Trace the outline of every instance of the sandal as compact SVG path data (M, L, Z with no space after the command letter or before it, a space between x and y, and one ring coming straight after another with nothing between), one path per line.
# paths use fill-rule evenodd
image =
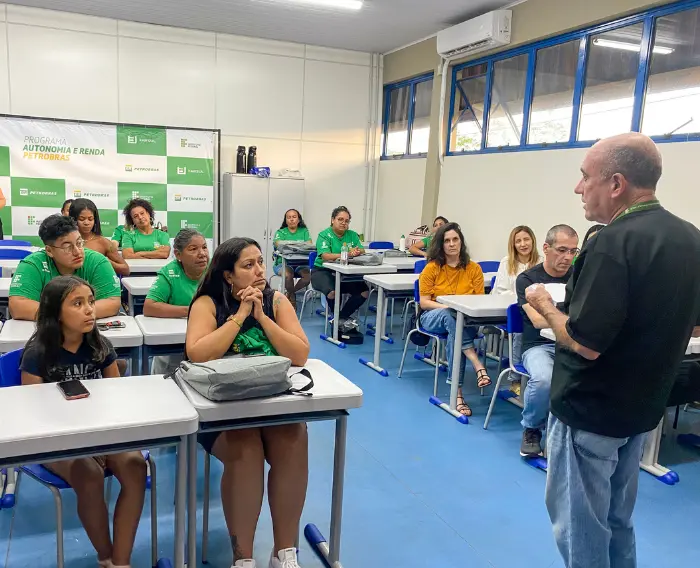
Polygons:
M489 386L493 383L489 377L486 369L481 369L477 371L477 387L481 389Z
M464 399L461 393L457 395L457 402L455 410L461 414L465 416L472 416L472 411L468 404L464 400Z

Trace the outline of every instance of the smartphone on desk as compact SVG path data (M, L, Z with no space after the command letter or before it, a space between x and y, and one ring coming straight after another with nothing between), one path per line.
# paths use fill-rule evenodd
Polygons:
M66 400L75 400L85 398L89 396L89 392L80 380L65 380L56 384Z
M126 327L125 323L119 320L114 320L107 322L101 322L97 323L98 330L102 331L106 331L116 329L121 329Z

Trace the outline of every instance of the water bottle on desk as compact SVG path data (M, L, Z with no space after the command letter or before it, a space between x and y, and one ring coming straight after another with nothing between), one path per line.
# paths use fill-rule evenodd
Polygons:
M405 252L406 248L406 240L405 235L401 235L401 237L399 243L399 251L404 252Z
M341 249L340 261L340 265L347 266L349 262L349 250L348 246L346 242L344 242Z

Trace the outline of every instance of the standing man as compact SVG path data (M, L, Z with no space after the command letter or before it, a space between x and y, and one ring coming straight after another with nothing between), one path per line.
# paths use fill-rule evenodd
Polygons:
M546 502L558 547L568 568L634 568L637 564L632 516L638 487L639 465L647 433L661 421L676 373L694 328L700 324L700 230L665 210L654 195L663 168L660 153L650 138L634 132L601 140L589 150L581 167L582 177L574 192L582 196L586 219L608 225L581 251L566 289L565 313L558 311L543 286L535 284L526 292L527 303L540 313L553 329L557 342L551 390L551 413L548 425L548 468Z

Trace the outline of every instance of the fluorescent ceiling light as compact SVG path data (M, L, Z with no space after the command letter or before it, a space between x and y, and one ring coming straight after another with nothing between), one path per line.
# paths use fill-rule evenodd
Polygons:
M278 2L282 2L290 4L294 4L314 6L330 8L336 8L352 10L360 10L363 6L363 0L272 0Z
M593 40L594 45L635 52L640 52L642 46L638 44L599 38ZM653 53L660 54L670 54L674 52L673 48L661 46L653 46Z

